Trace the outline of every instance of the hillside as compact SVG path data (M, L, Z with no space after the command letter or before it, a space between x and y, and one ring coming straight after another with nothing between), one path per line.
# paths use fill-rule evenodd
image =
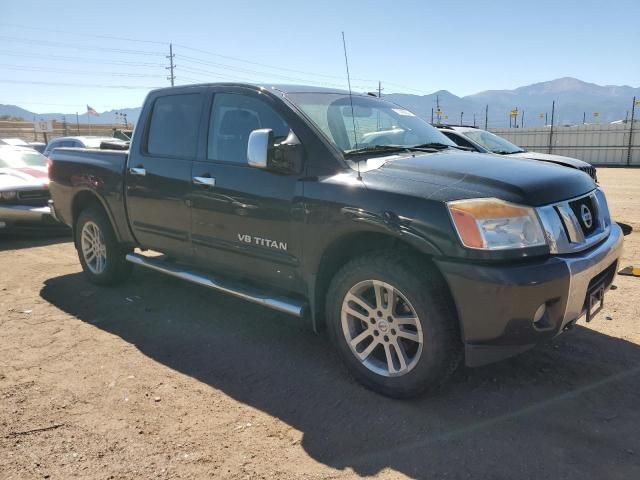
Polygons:
M511 90L489 90L462 97L457 96L449 91L443 90L427 95L418 95L402 93L394 93L383 96L387 100L400 104L428 121L431 119L431 110L436 108L436 103L438 99L441 109L448 118L442 118L443 122L456 123L460 122L460 112L464 112L463 123L472 123L475 112L478 125L484 126L485 107L489 105L489 127L503 127L509 125L509 112L514 108L525 112L525 126L540 126L544 121L539 115L547 113L550 119L552 101L556 100L556 123L567 124L581 123L585 111L589 122L608 122L624 119L631 106L633 95L640 99L640 88L610 85L602 86L569 77L563 77L552 81L536 83ZM62 120L64 116L68 122L75 122L75 113L45 113L37 114L14 105L0 105L0 115L9 115L30 120L34 118ZM105 123L114 124L122 121L120 117L115 115L115 111L126 113L128 121L135 123L140 113L140 107L101 112L98 117L92 116L89 121L95 124ZM82 114L79 119L82 124L88 122L87 114ZM593 112L599 112L599 118L593 117ZM640 111L635 114L640 118Z

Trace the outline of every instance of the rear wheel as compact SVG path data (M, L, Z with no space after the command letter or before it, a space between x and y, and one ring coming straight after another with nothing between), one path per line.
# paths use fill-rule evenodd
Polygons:
M81 264L85 274L91 282L102 285L116 284L129 277L133 265L125 260L127 250L123 249L118 242L110 222L105 213L100 208L90 207L81 212L78 217L75 230L75 242Z
M385 395L395 397L411 397L439 384L455 370L461 358L461 348L456 319L446 287L435 268L410 256L386 252L376 252L351 261L336 274L329 289L326 308L328 326L332 339L348 369L357 380L369 388Z

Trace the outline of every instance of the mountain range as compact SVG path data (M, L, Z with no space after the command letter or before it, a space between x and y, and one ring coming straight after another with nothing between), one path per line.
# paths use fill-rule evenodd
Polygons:
M444 123L460 123L460 112L463 112L463 123L470 124L474 122L474 113L478 126L484 126L485 110L488 105L488 125L495 128L509 126L510 119L509 114L513 109L518 108L518 125L520 125L524 111L524 126L539 126L544 124L545 113L550 123L552 103L555 99L555 124L573 124L582 123L584 113L588 123L606 123L623 119L630 114L633 96L640 100L640 88L610 85L602 86L568 77L553 80L529 85L510 90L489 90L467 96L459 97L446 90L441 90L428 95L419 95L400 93L393 93L382 96L387 100L398 103L430 122L432 108L436 111L438 103L442 112L440 120ZM8 115L29 120L34 118L47 120L52 119L62 121L64 116L70 124L76 121L75 114L49 113L37 114L13 105L0 105L0 116ZM101 112L99 116L90 118L90 123L122 123L122 119L115 112L127 113L127 121L136 123L140 112L140 107L135 107ZM81 123L87 123L87 115L83 114L78 117ZM640 118L640 111L636 110L636 118Z

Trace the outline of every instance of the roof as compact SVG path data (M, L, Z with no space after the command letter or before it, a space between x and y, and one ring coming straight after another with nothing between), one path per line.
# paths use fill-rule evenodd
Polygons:
M85 135L83 136L73 136L57 137L51 140L50 142L61 140L77 140L82 141L88 139L101 139L112 140L117 142L122 140L119 139L114 137L104 136Z
M259 89L274 90L284 94L295 93L318 93L349 94L348 90L333 88L294 84L243 83L231 82L213 82L211 83L205 83L185 85L181 85L180 87L200 87L204 86L215 87L223 86L230 87L246 87L254 89ZM154 90L159 91L170 90L178 87L162 87L164 88ZM366 93L360 92L352 92L353 95L367 95Z

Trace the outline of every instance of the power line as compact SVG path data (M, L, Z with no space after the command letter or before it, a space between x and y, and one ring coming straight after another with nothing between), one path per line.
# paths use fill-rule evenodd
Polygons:
M1 25L23 29L26 29L42 31L53 33L59 33L72 35L76 35L84 37L89 37L106 39L119 40L131 42L147 43L152 44L166 45L167 42L156 41L152 40L136 39L116 36L87 33L72 32L68 31L37 27L0 22Z
M146 86L138 85L140 86L124 85L108 85L90 84L68 83L57 82L39 81L16 80L6 79L0 79L0 83L23 84L30 84L48 86L62 86L96 88L124 89L139 90L146 90L162 88L158 86Z
M175 46L207 55L223 58L240 62L259 66L272 69L314 76L318 76L339 79L343 77L336 75L323 74L316 72L312 72L306 71L271 65L263 63L248 60L237 57L221 54L181 44L174 44ZM354 80L376 83L377 80L354 78Z
M100 76L104 75L128 77L143 78L162 78L163 75L146 74L138 73L126 73L104 72L90 72L75 70L45 68L32 66L27 66L4 64L0 64L0 67L3 67L14 70L33 71L53 73L69 73L77 75Z
M54 59L58 61L69 61L87 63L92 63L110 65L124 65L136 67L164 67L164 64L160 63L131 61L107 61L96 58L92 59L73 57L45 54L25 53L9 51L0 51L0 56L8 56L24 58Z
M230 65L202 61L189 56L179 55L179 59L186 59L187 64L192 63L202 64L216 68L223 68L226 70L233 70L248 74L259 75L265 77L277 78L290 81L301 82L307 83L312 82L317 85L321 85L344 88L345 84L343 83L323 82L319 82L316 80L311 80L298 77L294 77L273 73L247 69ZM180 67L186 71L190 71L193 73L200 73L209 74L215 76L221 76L228 79L229 75L221 73L190 66L191 67ZM358 85L354 86L365 90L369 88L368 86Z
M164 54L159 52L155 52L129 49L124 49L88 46L70 44L62 42L58 42L38 40L34 40L14 37L0 36L0 40L5 40L5 41L29 44L35 45L52 46L70 48L81 50L90 50L108 52L127 54L131 54L151 56L163 56Z

